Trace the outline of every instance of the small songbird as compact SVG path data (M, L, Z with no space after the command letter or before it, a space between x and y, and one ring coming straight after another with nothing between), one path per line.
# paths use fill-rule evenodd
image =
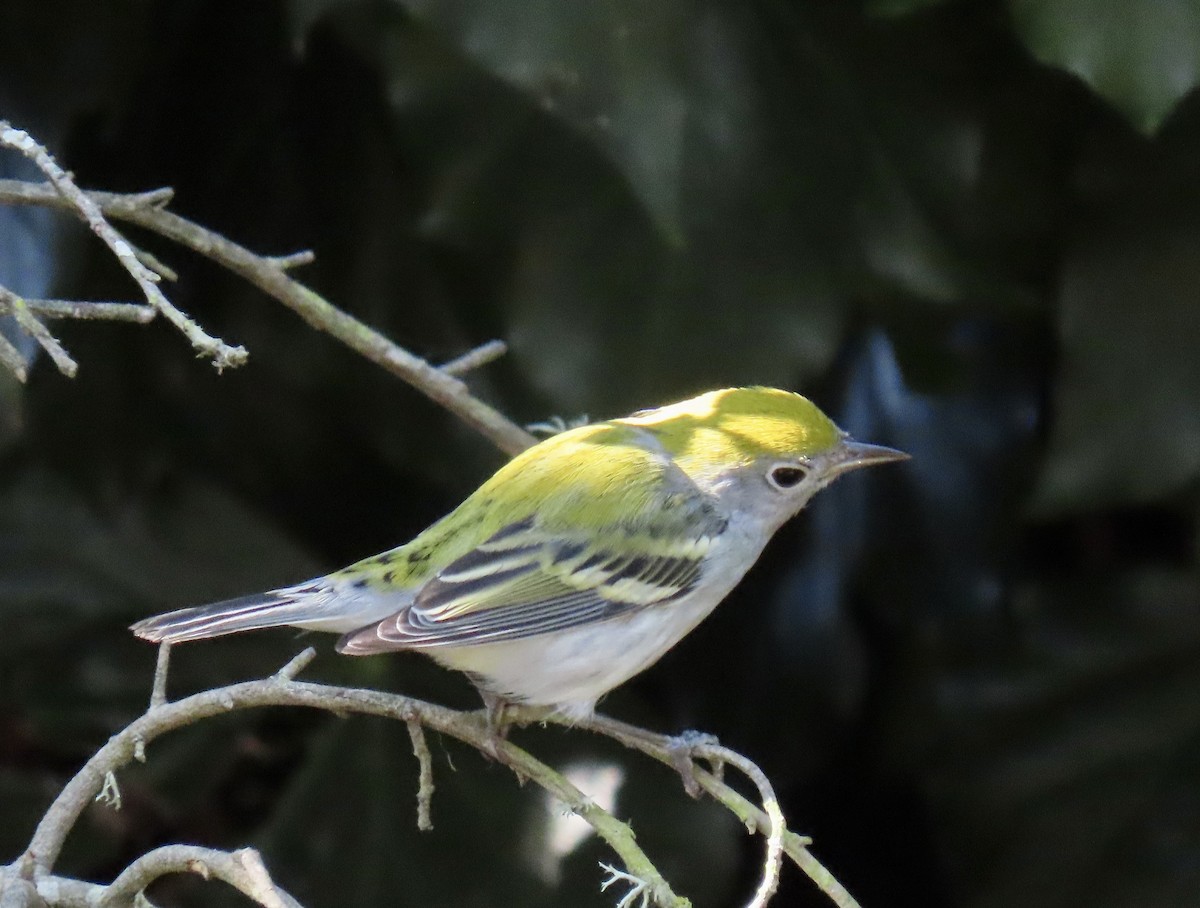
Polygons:
M141 638L172 643L282 625L344 634L336 648L344 654L363 655L396 650L420 650L443 665L469 674L492 711L508 702L545 706L570 719L586 719L602 695L650 666L709 614L752 566L775 531L836 477L860 467L908 458L898 450L854 441L805 397L781 390L755 387L713 391L682 402L564 431L514 457L457 508L406 544L305 583L229 601L175 611L137 622L131 629Z

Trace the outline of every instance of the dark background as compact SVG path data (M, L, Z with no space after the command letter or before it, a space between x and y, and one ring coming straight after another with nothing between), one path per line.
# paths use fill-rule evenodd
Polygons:
M653 669L605 700L604 710L661 730L704 729L759 761L778 785L789 820L867 908L1166 908L1200 903L1200 606L1197 479L1200 464L1200 102L1200 13L1192 0L601 2L460 0L235 2L8 0L0 8L0 115L38 135L85 186L123 191L175 186L175 210L264 253L318 252L301 277L353 314L435 363L498 336L512 353L470 378L475 391L518 421L616 415L718 386L764 382L808 393L858 437L907 449L912 462L846 478L783 531L728 603ZM0 374L0 854L17 855L55 792L93 749L145 707L155 654L124 627L152 612L297 581L399 543L453 506L502 461L492 446L398 381L218 268L152 237L134 235L181 273L168 294L212 332L251 351L248 365L218 377L167 325L60 324L81 371L69 382L39 359L26 387ZM434 833L415 831L416 767L402 726L280 710L215 719L153 744L148 765L120 773L125 809L92 808L71 840L61 871L103 881L158 842L261 846L278 879L309 905L614 905L595 862L612 858L594 839L559 860L540 841L554 812L480 755L435 737ZM579 732L519 731L517 740L559 765L585 760L625 767L617 808L670 879L701 908L744 903L763 850L719 809L687 800L672 775ZM131 300L135 290L99 243L58 213L0 209L0 282L23 294ZM279 630L177 650L174 695L271 673L305 642ZM323 636L309 678L394 689L469 708L470 686L416 657L339 660ZM233 904L221 885L174 879L156 890L161 904ZM825 905L824 897L790 867L775 905ZM12 153L0 153L6 175L30 175Z

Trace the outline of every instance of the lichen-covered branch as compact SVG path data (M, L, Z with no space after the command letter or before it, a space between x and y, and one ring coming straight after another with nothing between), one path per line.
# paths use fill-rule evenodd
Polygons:
M719 746L699 744L693 750L700 757L734 765L751 779L759 789L765 810L751 802L712 773L696 766L694 775L699 787L728 809L753 831L766 831L769 839L769 852L760 894L772 879L777 883L777 846L797 865L838 908L860 908L857 902L835 877L808 850L811 840L786 829L776 801L765 776L758 767L742 755ZM602 734L674 768L676 740L608 717L597 715L580 727ZM528 716L518 713L517 721L554 719L535 712Z
M27 376L28 365L21 353L7 338L0 334L0 364L12 372L19 381L24 382Z
M47 149L25 132L12 126L6 121L0 119L0 145L21 153L45 174L51 187L66 207L74 211L109 249L138 285L149 304L180 330L199 354L210 358L218 370L243 363L248 355L243 347L230 345L208 334L168 300L158 287L160 275L150 270L137 255L133 246L112 226L94 200L76 186L72 177L59 166Z
M126 868L105 890L98 902L94 902L95 908L132 908L138 895L157 878L176 873L195 873L206 879L215 878L232 886L265 908L299 908L299 903L272 880L258 852L250 848L227 852L191 845L170 845L155 849L142 855Z
M530 779L588 822L623 860L628 876L644 883L648 897L661 908L681 908L689 903L672 889L637 844L631 829L590 800L563 776L510 741L495 741L480 713L465 713L395 694L299 682L294 677L316 655L312 649L305 650L270 678L231 685L170 702L165 699L168 648L161 649L152 705L148 712L111 738L68 783L42 819L23 857L13 866L23 878L35 881L52 879L54 865L71 829L111 776L140 755L145 745L168 732L229 711L267 706L299 706L335 712L372 715L405 722L412 736L420 767L418 822L424 829L433 792L431 763L422 728L429 727L487 753L495 752L519 776ZM763 879L747 908L763 908L778 884L780 852L788 855L839 908L858 908L857 903L807 849L808 839L787 830L769 782L759 768L744 756L719 745L701 743L693 751L698 758L729 765L745 773L759 790L761 809L711 773L697 767L694 776L701 789L734 813L752 831L762 832L769 839ZM672 766L674 739L598 715L583 726ZM544 711L517 709L517 721L547 720ZM73 908L74 902L61 901L62 908Z
M433 830L431 811L432 798L435 787L433 779L432 758L421 724L414 719L407 722L414 753L419 762L417 826L422 831Z
M82 193L103 216L130 223L184 246L235 273L297 313L310 324L338 340L423 393L467 423L507 454L515 454L537 442L535 438L495 409L473 396L458 374L478 366L501 351L495 343L471 352L469 362L454 361L442 369L407 351L291 277L288 270L311 258L306 254L273 258L256 254L241 245L162 208L170 196L168 189L138 194ZM50 185L0 179L0 204L34 205L72 209L73 205Z
M25 300L6 288L0 286L0 303L15 319L18 325L28 334L36 340L62 373L68 377L74 377L78 369L77 365L60 343L33 313Z
M39 824L25 853L13 867L23 879L34 881L51 874L68 835L88 805L104 787L106 778L137 758L143 747L162 734L229 711L268 706L295 706L377 716L432 728L487 753L495 752L516 773L536 783L589 823L620 857L630 872L647 882L651 896L660 908L685 908L690 902L675 894L636 841L631 829L592 801L562 775L511 742L495 742L480 713L465 713L395 694L295 681L289 674L311 656L306 652L272 677L203 692L178 701L157 703L138 719L112 737L64 787Z
M70 300L37 299L25 298L24 302L30 311L45 319L100 320L125 321L144 324L153 320L157 313L152 307L144 304L121 302ZM11 310L4 300L0 298L0 313L8 314Z
M455 376L462 375L479 368L503 356L507 351L507 345L501 340L491 340L444 364L440 368L444 373Z

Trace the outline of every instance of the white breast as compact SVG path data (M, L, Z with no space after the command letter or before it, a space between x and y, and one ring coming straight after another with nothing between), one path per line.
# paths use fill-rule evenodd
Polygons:
M652 665L718 605L757 559L766 540L759 523L752 528L730 525L708 558L698 589L678 601L645 608L624 616L563 631L511 641L432 650L428 653L444 665L474 674L479 685L509 701L554 707L563 715L581 719L591 715L600 696Z

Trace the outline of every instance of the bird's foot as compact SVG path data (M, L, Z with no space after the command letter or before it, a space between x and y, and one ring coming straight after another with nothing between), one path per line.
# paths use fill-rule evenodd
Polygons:
M695 760L705 758L702 748L716 746L720 743L716 736L698 731L688 730L670 738L667 747L673 768L680 774L685 790L690 797L699 798L701 791L700 786L695 774ZM719 775L720 767L714 764L714 772Z
M501 744L506 741L511 726L504 716L509 705L508 701L498 695L481 691L481 695L484 702L486 723L488 735L483 748L486 755L496 762L508 764L501 749Z
M527 776L508 755L503 747L513 722L506 715L511 704L502 697L480 691L485 705L485 714L488 733L482 748L484 754L495 762L508 767L516 775L519 785L523 786L527 780Z

